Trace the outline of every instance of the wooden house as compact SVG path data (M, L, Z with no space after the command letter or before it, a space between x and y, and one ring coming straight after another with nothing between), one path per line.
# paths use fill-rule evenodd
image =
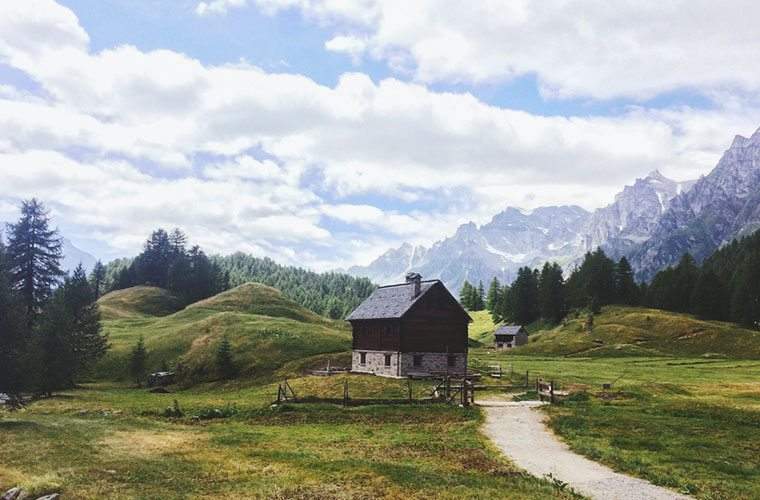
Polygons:
M524 327L519 325L506 325L499 328L495 331L495 345L496 349L508 349L526 344L528 341L528 334Z
M353 338L352 371L391 377L400 377L447 374L455 376L466 375L468 347L468 325L472 319L439 279L423 281L418 273L409 273L405 283L380 287L346 318L352 324Z

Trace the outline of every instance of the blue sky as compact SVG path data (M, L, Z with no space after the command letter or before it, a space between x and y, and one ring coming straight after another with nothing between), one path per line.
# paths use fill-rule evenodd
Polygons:
M47 203L63 233L80 247L104 259L134 254L152 227L180 226L212 253L244 251L322 270L366 262L403 242L429 244L452 233L458 225L471 220L481 224L507 206L578 204L590 210L607 204L622 187L656 168L679 181L708 173L735 134L750 135L760 124L760 42L753 21L757 4L738 0L728 7L705 1L660 3L547 2L473 3L422 0L411 4L389 0L149 0L13 0L0 6L0 169L0 220L13 220L20 199L37 196Z

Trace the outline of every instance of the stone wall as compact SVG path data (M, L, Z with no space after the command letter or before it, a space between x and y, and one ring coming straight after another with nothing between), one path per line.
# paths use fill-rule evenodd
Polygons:
M410 353L402 353L401 358L401 375L405 376L409 373L418 373L441 374L447 373L459 376L466 374L467 358L467 353L454 353L448 354L444 353L424 352L414 352ZM414 355L422 356L421 365L416 367L414 365ZM448 357L453 356L455 362L453 366L448 366Z
M352 352L352 371L359 373L367 373L389 377L399 377L399 352L383 351L356 350ZM391 362L390 366L385 366L385 355L391 355ZM365 364L361 364L361 352L365 353Z

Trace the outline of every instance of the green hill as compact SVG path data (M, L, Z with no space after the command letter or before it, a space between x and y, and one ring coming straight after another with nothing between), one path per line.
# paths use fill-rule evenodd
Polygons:
M593 330L589 333L585 327L585 317L569 319L562 325L550 330L545 330L532 334L528 344L514 350L515 354L590 356L650 356L654 355L707 356L712 355L736 358L760 358L760 332L745 329L731 323L699 320L690 315L652 309L615 306L604 307L602 314L595 316Z
M181 309L181 304L179 300L164 289L146 286L138 286L105 294L98 302L103 320L112 320L128 318L137 318L149 316L164 316L169 315Z
M144 287L128 289L104 296L100 302L104 310L104 329L109 336L111 348L106 356L96 368L95 375L100 378L117 379L126 378L129 352L140 336L144 337L149 354L148 361L150 370L156 370L164 366L178 367L184 381L189 383L217 378L214 360L217 347L224 336L232 343L234 359L242 377L267 377L286 363L320 354L350 350L350 331L346 323L323 318L285 298L276 289L259 284L249 283L191 305L175 313L163 316L146 314L158 293L145 293Z

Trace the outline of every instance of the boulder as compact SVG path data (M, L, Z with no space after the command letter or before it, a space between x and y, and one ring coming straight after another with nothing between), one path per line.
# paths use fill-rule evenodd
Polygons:
M0 500L18 500L22 493L22 489L18 487L15 487L7 491L1 496L0 495Z

